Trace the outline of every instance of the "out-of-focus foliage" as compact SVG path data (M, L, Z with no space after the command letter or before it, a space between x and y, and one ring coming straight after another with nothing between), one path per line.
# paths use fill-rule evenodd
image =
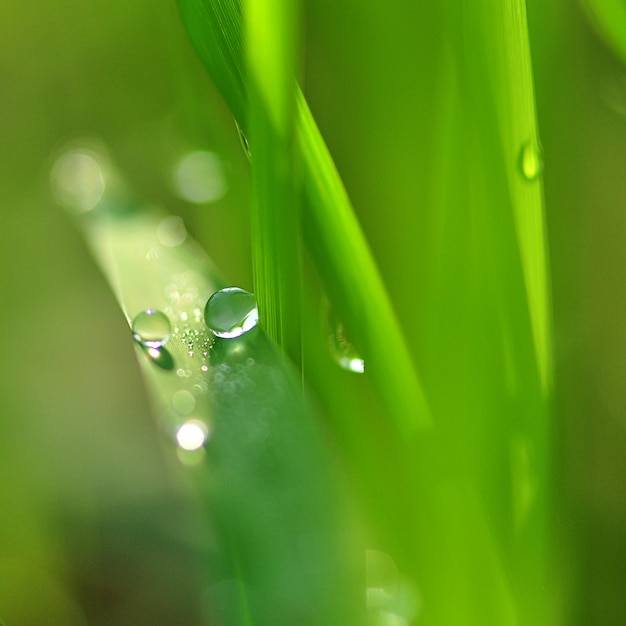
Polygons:
M127 327L71 222L51 201L48 186L50 155L69 138L89 132L103 138L139 196L181 214L232 282L251 289L248 237L248 166L230 116L191 49L173 4L61 1L36 5L5 2L0 7L0 154L2 381L0 385L0 576L0 615L7 624L201 624L205 603L201 564L212 545L194 503L193 489L172 448L162 442L148 410ZM555 470L560 504L561 578L566 580L566 623L622 626L625 618L626 501L624 497L626 326L622 323L626 302L625 222L626 80L623 67L605 50L576 3L529 1L529 25L541 140L555 310ZM467 94L451 67L441 35L447 12L460 3L381 3L321 0L304 4L305 93L354 204L414 354L437 368L423 368L427 387L446 370L453 379L462 357L456 337L430 338L422 316L458 318L458 339L470 322L460 300L447 299L436 309L429 298L431 249L422 247L421 233L445 239L451 235L423 209L436 203L458 203L473 190L451 183L439 198L437 181L461 179L467 165L463 150L450 156L458 129L445 123L458 114L449 103L465 103ZM369 470L365 483L376 486L380 469L394 464L392 454L371 460L369 442L351 437L363 413L381 414L368 384L335 367L321 344L316 357L327 366L307 372L324 410L345 423L340 447ZM182 157L197 149L219 154L229 191L215 203L194 206L173 192L172 173ZM453 382L438 391L439 402L462 405L466 396L453 394ZM458 544L484 546L484 537L463 537L460 518ZM303 329L314 338L324 322L315 316ZM466 503L467 494L442 491L440 497ZM311 286L303 301L317 303L320 292ZM456 259L444 257L440 270L450 273ZM454 164L437 175L437 162ZM524 463L523 445L512 451Z

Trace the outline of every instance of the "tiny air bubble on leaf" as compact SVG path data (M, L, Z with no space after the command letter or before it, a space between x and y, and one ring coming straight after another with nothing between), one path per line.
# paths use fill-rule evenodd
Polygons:
M218 291L211 296L206 305L204 315L206 324L215 336L228 339L238 337L254 328L258 322L258 312L256 300L253 294L236 287L230 287Z
M143 346L150 348L159 349L168 341L171 335L171 326L168 317L162 312L155 309L146 309L134 318L132 325L133 338Z

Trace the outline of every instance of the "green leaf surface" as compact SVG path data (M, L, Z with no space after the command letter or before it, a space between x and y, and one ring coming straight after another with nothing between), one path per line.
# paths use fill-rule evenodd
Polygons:
M203 310L208 297L226 284L201 249L185 231L181 221L158 210L144 208L116 193L112 173L102 178L112 186L92 196L98 156L90 151L73 150L71 156L81 167L74 170L74 178L60 181L75 195L92 197L89 210L76 216L92 253L115 294L130 327L136 315L148 309L164 312L171 322L171 337L159 348L135 344L138 359L156 415L180 461L195 476L210 523L206 533L217 538L208 563L212 582L208 595L221 623L243 625L307 624L314 625L354 623L354 611L360 600L351 572L355 561L342 536L345 521L338 505L344 500L332 472L333 464L318 431L316 419L302 394L301 381L259 325L235 339L214 338L203 321Z
M252 236L254 288L258 298L260 317L269 335L298 365L301 361L301 314L300 305L302 286L301 261L299 170L297 166L294 136L295 109L293 80L297 43L296 2L292 0L273 1L259 0L247 0L245 6L246 52L248 95L249 141L253 156L251 161L252 179Z

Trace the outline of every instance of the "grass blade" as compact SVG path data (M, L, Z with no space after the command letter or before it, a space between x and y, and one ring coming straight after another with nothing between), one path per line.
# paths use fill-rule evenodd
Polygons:
M290 0L278 2L259 0L247 0L245 4L246 49L247 67L249 140L252 153L252 236L254 280L259 306L260 319L269 335L282 347L295 363L301 363L300 310L301 276L299 195L296 191L298 175L295 159L294 131L295 109L293 80L297 25L297 3Z
M353 335L356 346L370 363L370 371L385 403L393 428L405 439L412 433L431 425L432 420L421 384L378 270L335 167L302 96L298 96L298 140L303 162L303 182L305 197L303 216L305 242L333 300L334 305ZM195 48L219 90L225 85L222 95L246 134L248 121L239 115L246 110L246 90L242 66L243 58L230 55L241 51L241 10L239 0L219 1L215 6L229 18L218 20L211 0L179 0L181 15ZM230 88L233 77L237 83L237 89ZM228 62L234 63L236 68L221 65ZM227 27L228 33L215 34ZM220 49L225 42L228 50Z
M213 338L203 320L204 304L210 295L225 284L203 251L186 233L179 219L141 206L116 191L112 174L103 177L100 156L91 150L73 149L61 156L52 173L59 195L73 200L73 207L85 210L77 218L96 261L108 281L130 326L137 314L147 309L160 310L170 318L172 336L158 349L136 343L137 356L160 426L175 444L178 458L197 479L210 523L206 533L216 539L207 564L213 581L208 595L221 623L240 626L300 623L316 625L356 623L360 596L352 572L355 560L342 535L346 524L339 505L344 499L332 471L333 466L317 428L317 421L302 394L300 378L259 326L233 339ZM92 199L76 205L76 197Z
M626 64L626 6L622 0L583 0L583 5L586 9L591 21L607 43L620 58Z

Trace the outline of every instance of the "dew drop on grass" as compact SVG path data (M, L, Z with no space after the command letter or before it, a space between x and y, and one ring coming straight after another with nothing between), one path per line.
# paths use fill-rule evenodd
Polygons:
M243 148L244 152L248 159L251 159L251 153L248 140L242 129L239 125L235 119L235 124L241 144L242 148Z
M329 314L328 325L329 330L328 337L331 354L336 363L345 370L356 373L364 373L365 369L364 359L359 355L347 336L345 326L336 317L332 310Z
M532 140L522 146L519 157L519 167L522 175L527 181L531 182L537 179L541 174L543 170L543 165L542 152L539 145L536 141Z
M218 291L211 296L206 305L204 315L206 324L215 336L228 339L238 337L254 328L258 322L258 312L256 300L253 294L236 287L230 287Z
M171 335L171 326L168 317L161 311L154 309L146 309L134 318L132 325L133 338L144 347L159 349L168 341Z

